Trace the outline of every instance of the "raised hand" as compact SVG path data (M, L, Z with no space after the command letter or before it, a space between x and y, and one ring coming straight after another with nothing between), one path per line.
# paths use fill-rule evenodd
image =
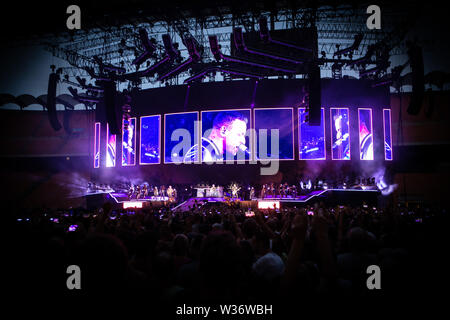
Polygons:
M307 230L308 224L308 220L306 215L304 214L296 214L293 219L292 221L290 233L296 239L304 239Z

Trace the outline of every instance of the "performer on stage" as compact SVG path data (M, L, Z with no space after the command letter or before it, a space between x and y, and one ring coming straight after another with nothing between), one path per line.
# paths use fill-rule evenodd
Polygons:
M137 185L136 188L136 199L140 199L142 195L141 194L141 190L139 185Z
M129 199L131 199L134 193L135 189L133 184L131 184L129 189L128 194Z
M264 199L266 195L267 191L267 186L265 183L262 187L260 197L261 195L261 199Z
M254 187L251 187L250 192L250 194L249 197L251 201L253 199L255 195L255 191Z
M213 122L213 127L208 137L202 137L202 144L201 149L203 162L211 162L229 159L234 159L241 147L246 149L245 142L246 142L245 138L247 127L248 119L238 112L232 111L218 113ZM196 144L188 151L184 158L184 162L198 162L198 144Z
M238 198L238 193L241 188L236 184L232 184L230 190L231 188L232 198Z
M210 196L215 197L217 197L217 190L215 185L214 183L210 189Z
M170 184L169 187L167 189L167 196L169 199L169 201L174 201L174 196L173 198L174 190Z
M176 188L173 188L173 198L175 202L177 198L177 192Z
M143 198L146 198L148 195L148 187L145 183L143 186L142 193L143 191Z

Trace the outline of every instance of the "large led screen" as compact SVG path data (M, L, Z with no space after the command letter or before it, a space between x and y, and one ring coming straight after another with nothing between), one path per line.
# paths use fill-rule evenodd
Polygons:
M324 108L321 108L321 121L319 126L312 126L307 123L307 114L306 108L299 108L299 157L302 160L325 160L326 158L325 128L325 113Z
M96 122L94 128L94 168L99 168L100 166L100 136L101 124L98 122Z
M122 129L122 166L134 166L136 163L136 118L131 118L127 120L123 118Z
M359 108L358 111L359 135L359 142L360 160L374 160L373 134L372 115L372 110L367 108Z
M254 109L255 133L255 140L256 158L259 159L286 160L294 160L293 108L267 108L265 109Z
M350 142L349 119L349 112L348 108L331 108L330 111L331 131L332 143L332 160L350 160Z
M250 153L251 149L250 142L250 110L246 109L239 109L237 110L228 110L208 111L202 112L201 129L202 127L201 150L201 158L203 162L211 163L229 160L250 160Z
M383 113L384 143L385 156L385 160L393 160L392 139L391 117L391 110L389 109L383 109Z
M153 116L144 116L140 118L141 123L140 126L140 164L160 164L160 122L161 118L160 115L155 115Z
M116 135L114 134L110 134L109 129L109 124L107 124L107 133L106 138L107 136L106 144L107 148L106 157L106 167L115 167L116 163Z
M164 141L165 145L164 154L164 163L190 163L199 161L198 150L197 146L199 134L198 112L190 112L186 113L165 114L164 118L164 125L165 129L164 134Z

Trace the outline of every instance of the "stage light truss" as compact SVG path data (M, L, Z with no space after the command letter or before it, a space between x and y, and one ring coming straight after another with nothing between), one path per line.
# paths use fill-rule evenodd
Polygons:
M111 26L76 32L69 37L65 32L51 41L46 36L47 49L55 56L65 60L74 68L64 68L64 72L70 77L82 75L86 76L85 68L92 68L98 73L99 67L91 57L96 56L102 57L104 63L125 68L127 73L142 70L161 59L165 55L161 39L162 34L169 34L174 42L183 43L178 49L183 61L189 58L185 39L193 39L201 58L199 63L206 65L214 60L208 47L209 43L208 38L211 34L216 35L223 55L231 55L230 40L234 27L243 27L246 32L259 30L258 20L262 16L266 18L269 30L277 30L309 27L315 25L317 29L318 47L318 54L324 53L326 58L332 58L339 44L341 49L351 46L356 34L363 33L364 35L359 46L351 50L351 58L358 59L365 55L370 45L383 42L390 48L390 55L404 54L407 50L400 43L401 30L405 30L411 23L407 14L388 9L383 11L383 28L379 30L367 30L365 23L367 15L361 7L347 6L340 6L336 8L321 7L316 10L308 8L293 8L289 9L277 8L276 14L267 11L232 13L226 8L216 7L209 15L196 17L191 14L179 13L182 18L168 15L158 16L144 16L129 20L135 22L121 26ZM134 60L144 52L138 31L143 28L149 37L157 40L156 58L147 58L140 64L140 68L133 64ZM178 83L193 76L189 69L173 74L173 78L157 81L158 77L143 77L137 81L141 84L151 83L160 86ZM321 63L321 70L331 70L334 63ZM354 70L356 66L343 63L341 66L342 70ZM200 70L202 66L195 66L195 70ZM78 73L75 68L81 69Z

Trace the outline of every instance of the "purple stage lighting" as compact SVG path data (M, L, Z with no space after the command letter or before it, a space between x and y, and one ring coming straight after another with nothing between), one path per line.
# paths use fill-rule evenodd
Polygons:
M123 119L122 130L122 166L134 166L136 163L136 118L132 117L127 120Z
M332 160L350 160L350 141L349 118L349 108L330 108L331 135L332 139Z
M326 160L326 151L325 128L325 109L321 107L321 120L319 126L313 126L308 124L307 118L308 112L307 114L306 108L299 108L299 160Z
M101 126L100 122L96 122L94 128L94 168L99 168L100 164L100 140Z
M254 140L255 141L256 155L257 159L284 160L294 160L294 129L293 108L258 108L254 110L255 132L256 136Z
M373 137L372 112L372 109L368 108L359 108L358 111L359 135L359 142L360 160L374 160Z
M392 161L393 159L392 138L391 116L391 110L389 109L383 109L383 120L384 138L384 142L385 160Z
M116 163L116 135L114 134L110 134L109 129L109 124L107 124L106 146L106 167L115 167Z
M153 115L151 116L144 116L140 118L140 165L155 164L160 164L160 157L161 119L161 115Z

